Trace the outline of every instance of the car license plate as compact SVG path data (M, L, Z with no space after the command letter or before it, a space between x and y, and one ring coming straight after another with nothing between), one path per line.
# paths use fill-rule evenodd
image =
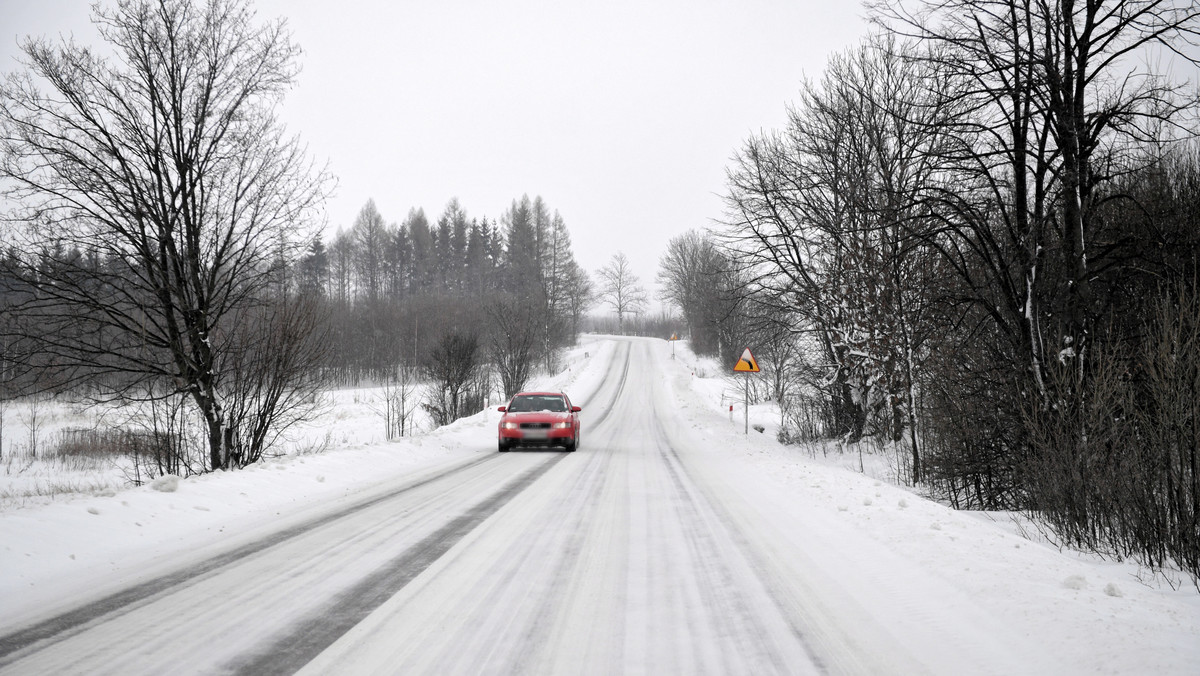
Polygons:
M524 431L524 438L531 440L544 440L548 438L548 434L546 430L538 429L528 430Z

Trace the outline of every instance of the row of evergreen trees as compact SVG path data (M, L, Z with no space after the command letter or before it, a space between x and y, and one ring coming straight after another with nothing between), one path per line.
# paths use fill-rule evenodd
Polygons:
M435 382L440 390L456 392L452 402L435 406L434 421L445 423L470 410L494 393L510 394L523 387L536 368L553 369L560 348L573 343L585 313L595 301L591 279L574 258L566 222L541 197L522 196L496 220L470 217L455 198L432 224L420 208L411 209L403 222L388 224L372 200L366 203L349 229L340 229L328 247L317 237L298 258L281 249L273 260L265 256L251 267L266 281L255 302L264 308L303 303L321 348L319 379L343 386L386 382L401 377ZM74 331L69 342L60 330L57 340L36 330L50 311L78 323L80 313L54 301L55 295L35 294L35 288L62 288L64 280L73 280L86 293L123 296L136 307L147 300L124 287L143 275L122 258L58 242L52 248L26 255L11 246L0 263L0 305L8 308L2 328L0 397L101 385L105 390L137 388L139 382L109 356L87 364L73 357L89 335L108 346L90 346L93 352L112 348L112 339L103 332ZM156 333L129 333L127 349L144 356ZM446 345L455 345L453 360L468 359L470 368L433 363L446 356ZM460 374L458 382L446 382L435 372ZM21 308L46 295L38 312ZM220 330L230 335L234 324ZM46 348L63 343L57 352Z
M402 222L389 224L372 200L363 206L351 227L339 230L328 247L318 238L294 267L294 287L301 296L319 299L329 307L332 342L328 365L338 381L347 384L385 377L397 366L420 366L452 335L477 337L481 351L503 342L532 339L531 353L550 368L557 348L573 343L581 319L593 301L592 282L574 258L566 222L540 197L525 196L517 200L496 220L470 217L456 198L451 200L433 224L422 208L412 208Z

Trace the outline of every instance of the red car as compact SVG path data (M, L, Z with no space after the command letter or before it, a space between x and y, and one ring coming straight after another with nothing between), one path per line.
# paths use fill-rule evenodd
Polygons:
M580 436L579 406L573 406L565 393L541 392L522 392L513 396L508 405L498 407L499 411L505 414L500 420L498 432L498 447L500 452L505 452L516 446L562 446L568 452L573 451L579 446Z

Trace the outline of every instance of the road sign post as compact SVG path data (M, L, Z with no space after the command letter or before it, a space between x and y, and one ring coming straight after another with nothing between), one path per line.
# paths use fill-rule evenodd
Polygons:
M679 340L677 333L673 333L669 341L671 345L672 349L671 357L673 361L675 358L675 342Z
M744 418L745 428L744 433L748 436L748 409L750 373L754 373L761 372L756 360L748 347L744 350L733 370L736 372L741 372L745 374L744 387Z
M749 387L749 373L744 373L744 434L748 436L748 409Z

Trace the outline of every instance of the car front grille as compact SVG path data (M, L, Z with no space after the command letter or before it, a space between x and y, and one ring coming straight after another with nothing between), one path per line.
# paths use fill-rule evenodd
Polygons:
M548 429L551 427L551 423L542 422L534 422L530 423L521 423L520 426L521 429Z

